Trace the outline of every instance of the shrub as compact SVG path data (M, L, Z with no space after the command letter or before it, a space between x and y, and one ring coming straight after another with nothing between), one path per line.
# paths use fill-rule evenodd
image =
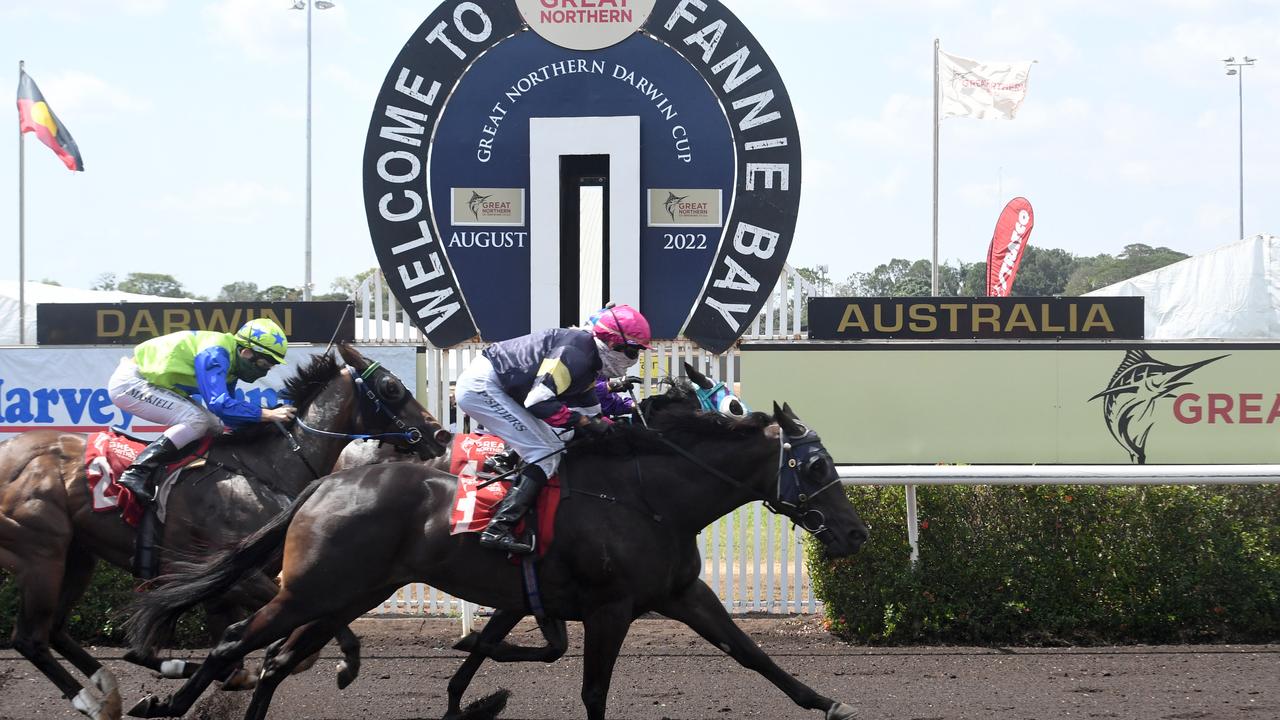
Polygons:
M913 570L906 533L904 492L901 488L854 487L846 490L862 517L874 527L871 538L860 554L831 563L821 559L814 544L808 548L812 579L833 633L850 640L872 643L1076 644L1134 642L1264 641L1280 636L1280 485L1248 487L934 486L918 488L920 562Z
M122 645L126 640L122 625L137 582L128 573L100 562L87 590L72 610L67 622L67 628L72 637L82 644ZM20 600L16 582L8 573L0 571L0 647L9 647ZM203 611L188 613L180 622L174 645L179 647L204 646L208 644Z

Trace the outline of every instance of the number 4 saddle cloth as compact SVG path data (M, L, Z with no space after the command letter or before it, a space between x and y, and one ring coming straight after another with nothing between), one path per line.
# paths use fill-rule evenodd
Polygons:
M499 437L472 433L454 436L451 454L450 472L459 477L451 517L451 534L482 531L487 527L499 502L511 488L512 483L507 479L481 487L489 478L479 473L485 459L504 451L505 445ZM544 556L554 536L554 517L561 499L559 475L551 477L537 499L534 512L536 519L535 533L537 537L536 550L539 557ZM514 528L517 537L526 531L529 515Z

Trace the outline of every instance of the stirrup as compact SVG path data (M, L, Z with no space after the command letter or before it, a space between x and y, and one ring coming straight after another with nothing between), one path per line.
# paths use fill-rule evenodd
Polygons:
M480 546L487 549L501 550L513 554L521 555L532 554L536 546L536 537L527 543L518 539L509 533L497 534L482 530L479 540Z

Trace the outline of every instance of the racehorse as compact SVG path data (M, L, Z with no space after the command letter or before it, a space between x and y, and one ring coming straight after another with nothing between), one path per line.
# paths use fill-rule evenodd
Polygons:
M624 427L601 441L579 444L566 457L559 472L571 498L561 503L555 525L556 537L546 556L536 563L541 605L546 619L583 621L585 641L582 696L589 720L603 720L614 663L631 622L652 610L683 622L745 666L760 672L802 707L824 711L828 720L849 720L854 708L820 695L780 668L734 623L713 591L697 577L702 563L695 539L704 526L748 501L760 500L817 536L829 557L855 553L867 538L867 529L841 489L835 466L818 436L784 406L772 414L755 413L739 420L712 413L673 412L665 416L660 431ZM307 488L292 506L236 547L166 579L161 587L137 599L129 622L132 643L145 648L164 636L184 609L222 593L261 567L283 558L282 582L276 597L248 618L230 627L194 676L167 700L148 695L128 712L138 718L182 715L222 671L254 650L288 639L275 655L274 684L297 662L322 646L334 632L409 582L425 582L456 596L498 609L474 644L482 652L493 648L527 610L521 569L500 554L480 548L474 534L449 535L456 478L411 462L349 468ZM450 683L446 720L461 718L460 698L478 663L474 652ZM264 719L267 709L256 694L245 718Z
M424 458L442 455L450 436L390 371L342 343L337 348L345 367L330 353L313 356L284 387L299 411L293 428L263 426L217 439L209 450L204 467L188 469L170 492L162 546L187 554L232 543L266 523L332 464L353 435L384 434ZM0 445L0 567L12 572L22 596L12 646L56 685L78 710L96 720L118 720L122 704L114 676L65 632L65 619L89 583L97 558L127 570L131 566L135 531L112 513L96 513L84 471L86 436L51 431L31 431ZM275 585L259 581L205 602L215 641L232 621L271 598ZM163 669L152 648L140 648L126 657L155 670ZM54 649L90 679L96 691L79 683L51 654ZM338 629L344 649L355 640L348 629ZM177 677L189 676L194 666L182 672L179 660ZM175 559L164 555L161 570Z

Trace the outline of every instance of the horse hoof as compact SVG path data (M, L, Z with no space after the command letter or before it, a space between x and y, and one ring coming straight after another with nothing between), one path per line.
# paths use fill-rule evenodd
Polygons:
M251 690L257 687L258 681L258 677L242 667L234 672L222 685L221 690L229 692L237 692Z
M451 647L456 650L469 653L474 651L478 643L479 637L478 633L473 632L462 638Z
M340 661L337 667L337 683L339 690L345 690L350 684L354 682L358 675L358 667L354 668L348 665L347 661Z
M147 695L135 704L127 713L130 717L147 718L166 717L168 713L166 704L160 701L159 698L153 695Z
M857 716L856 710L852 706L839 702L835 702L828 710L826 714L826 720L856 720Z

